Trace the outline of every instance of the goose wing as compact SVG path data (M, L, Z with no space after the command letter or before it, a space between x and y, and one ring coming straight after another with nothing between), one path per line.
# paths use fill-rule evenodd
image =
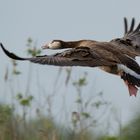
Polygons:
M131 23L129 30L128 27L128 23L127 18L124 18L124 25L125 33L123 38L121 38L129 44L133 46L134 47L140 47L140 22L136 28L135 27L135 20L133 17Z
M96 50L101 57L102 55L102 58L109 61L109 62L113 62L117 64L116 65L122 64L124 66L129 69L138 74L140 74L140 68L139 64L135 61L134 57L137 55L129 50L129 49L121 47L116 48L116 45L115 45L110 42L109 43L105 42L103 43L96 43L96 47L93 47L93 50ZM95 48L97 47L98 49Z
M18 60L26 60L30 61L34 63L43 64L53 65L60 66L86 66L90 67L107 66L112 66L120 64L126 65L125 66L139 74L140 74L140 69L139 65L135 62L135 60L120 50L116 49L116 46L115 46L110 43L98 43L93 45L95 46L85 47L81 47L70 49L66 51L52 55L45 55L28 58L23 58L18 56L13 53L12 53L5 49L3 45L1 44L0 44L3 50L7 56L13 59Z
M34 63L43 64L53 65L60 66L83 66L94 67L106 65L106 66L113 65L114 63L107 60L103 59L102 58L98 53L99 52L95 50L95 52L91 51L91 49L87 47L81 47L75 48L65 51L61 53L59 53L52 55L45 55L39 56L28 58L23 58L18 56L13 53L10 52L4 48L3 44L1 44L0 43L1 47L7 56L13 59L18 60L27 60Z

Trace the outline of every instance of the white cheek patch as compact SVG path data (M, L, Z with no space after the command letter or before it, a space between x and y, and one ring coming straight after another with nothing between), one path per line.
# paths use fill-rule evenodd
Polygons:
M48 47L51 48L52 46L51 47L51 43L52 42L48 43Z
M137 74L137 73L126 66L122 64L118 64L117 66L119 70L123 70L124 72L129 74L139 79L140 79L140 74Z
M49 48L51 49L55 49L60 48L60 42L52 42L54 43L50 42L48 45Z

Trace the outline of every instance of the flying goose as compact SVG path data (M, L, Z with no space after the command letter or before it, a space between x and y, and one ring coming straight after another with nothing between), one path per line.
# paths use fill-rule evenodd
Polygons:
M125 34L123 38L111 40L110 42L100 42L92 40L67 41L59 40L54 40L50 43L42 47L45 49L47 48L54 49L59 49L70 48L60 53L57 53L53 55L44 55L28 58L23 58L18 56L13 53L12 53L5 49L2 43L0 43L0 45L3 50L7 56L13 59L18 60L27 60L34 63L45 64L59 66L77 66L94 67L98 67L107 72L112 74L119 75L124 81L128 87L129 92L130 96L133 95L137 96L136 95L137 91L140 86L140 68L139 64L135 61L135 57L140 55L140 35L139 37L140 32L140 24L135 30L134 27L134 19L132 19L130 30L128 30L127 20L125 17L124 21L125 25Z

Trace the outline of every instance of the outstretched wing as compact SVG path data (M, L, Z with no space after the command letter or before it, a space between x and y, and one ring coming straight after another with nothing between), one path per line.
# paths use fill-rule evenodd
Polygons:
M97 54L92 52L91 54L90 48L86 47L83 47L75 48L65 51L61 53L58 53L54 55L46 55L38 56L30 58L22 58L18 56L13 53L12 53L5 49L3 45L1 44L0 44L3 50L7 56L13 59L18 60L26 60L30 61L34 63L43 64L53 65L60 66L83 66L94 67L106 65L112 65L112 63L103 59L100 59L100 56Z
M135 20L133 17L131 23L129 30L128 27L128 23L127 18L124 18L124 23L125 33L123 38L122 39L127 42L134 47L140 47L140 22L136 28L134 28L135 24Z

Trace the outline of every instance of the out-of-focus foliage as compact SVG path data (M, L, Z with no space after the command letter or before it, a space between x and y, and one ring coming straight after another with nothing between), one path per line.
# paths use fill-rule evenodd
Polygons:
M28 38L27 43L28 49L27 50L27 54L34 57L35 56L42 54L41 53L41 49L37 49L36 44L37 43L33 41L32 38Z
M116 136L117 137L113 136L105 136L98 139L99 140L122 140L120 139Z
M22 73L17 69L17 65L18 65L16 61L17 60L12 60L12 64L13 68L12 73L14 75L18 75Z
M17 96L17 100L19 101L20 105L25 106L30 106L32 99L33 101L33 97L34 96L30 95L26 97L22 97L24 96L20 93L18 93Z
M122 133L123 140L140 140L140 114L137 114L135 118L129 122L129 124L123 128Z
M11 118L13 114L13 110L10 106L6 105L2 105L1 103L0 108L0 124L2 125L7 123Z
M10 140L10 139L14 134L12 130L12 124L14 115L13 115L14 113L13 112L14 110L8 105L2 105L1 103L0 108L0 140Z

